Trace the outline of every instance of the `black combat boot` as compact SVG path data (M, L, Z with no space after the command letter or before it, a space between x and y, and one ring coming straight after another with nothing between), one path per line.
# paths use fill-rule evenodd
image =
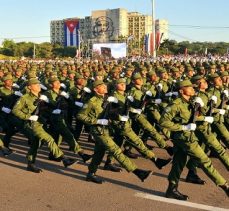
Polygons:
M85 163L89 160L90 160L92 156L88 154L84 153L82 152L84 151L80 151L79 153L78 151L79 156L81 157L84 163Z
M7 157L8 156L13 153L14 153L14 151L9 149L10 148L7 148L3 146L1 147L0 148L1 153L2 151L3 156Z
M170 198L180 200L184 200L184 201L188 200L189 197L186 195L180 193L177 189L177 185L170 183L169 182L169 186L166 192L165 196L168 198Z
M121 172L122 170L122 168L116 166L109 162L106 162L103 169L106 170L114 172Z
M33 162L29 161L28 160L27 170L35 173L41 173L42 171L43 170L37 167L36 166Z
M93 183L102 184L104 181L103 180L95 175L95 173L88 172L87 176L86 177L86 181L95 182Z
M220 188L222 188L229 198L229 184L227 182L223 185L219 185Z
M150 174L151 176L152 172L153 171L148 170L136 169L132 172L143 182L144 182L144 180L148 178Z
M151 158L151 162L152 160L153 162L159 170L160 169L161 169L168 164L171 163L172 159L171 158L169 159L153 158Z
M131 152L131 149L125 149L123 153L128 157L133 159L137 159L138 157L138 155Z
M57 162L61 162L61 159L59 158L55 158L53 154L50 152L49 154L49 158L48 156L49 160Z
M189 172L188 173L185 181L189 183L197 184L204 185L206 182L199 177L193 170L189 170Z
M173 147L169 146L166 146L165 149L170 156L174 156L172 155L174 154Z
M71 158L62 157L61 160L65 168L68 168L66 167L70 166L76 162L76 160Z

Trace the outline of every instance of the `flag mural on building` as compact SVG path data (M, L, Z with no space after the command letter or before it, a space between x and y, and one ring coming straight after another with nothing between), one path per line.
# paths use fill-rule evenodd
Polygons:
M79 25L79 21L78 19L75 19L71 20L66 20L64 23L65 42L65 46L72 46L79 47L80 43L80 38Z

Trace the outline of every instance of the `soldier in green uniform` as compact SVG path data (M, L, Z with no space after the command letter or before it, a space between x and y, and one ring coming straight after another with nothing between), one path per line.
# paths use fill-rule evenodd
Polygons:
M214 119L211 115L211 109L209 105L210 98L209 93L205 91L208 87L208 84L206 80L201 76L196 76L192 78L192 82L197 85L198 94L196 100L195 98L195 103L199 103L199 107L197 111L198 113L198 117L196 118L197 128L195 131L195 133L198 139L199 139L199 143L202 147L205 150L209 148L220 159L227 169L228 171L229 169L229 156L224 148L217 139L216 135L212 132L211 125L214 121ZM205 184L205 181L204 181L198 177L196 170L197 165L198 167L198 163L193 159L192 159L187 163L187 167L189 168L189 171L185 181L197 184Z
M180 97L175 100L172 104L167 107L160 120L161 126L168 128L171 132L171 136L176 150L173 159L173 163L172 168L168 176L169 184L168 188L166 192L166 197L181 200L187 200L188 196L183 194L178 191L178 183L182 172L184 167L185 167L188 155L192 158L198 161L198 163L213 182L220 187L226 192L227 196L229 196L229 186L227 182L219 173L213 166L211 161L205 153L198 143L198 140L193 131L196 129L196 124L192 123L193 113L193 109L191 105L191 99L195 94L192 83L188 80L184 80L178 84L179 89Z
M10 148L10 140L12 136L16 133L16 129L14 125L14 120L12 117L12 109L16 102L19 97L23 94L18 91L14 91L12 85L13 87L13 78L11 74L8 74L3 77L4 86L0 88L0 99L1 97L0 105L1 109L0 114L0 124L3 129L5 133L5 135L3 138L4 146L8 148L10 152L11 151L13 151Z
M95 139L95 143L94 154L91 162L89 166L89 171L87 175L86 180L101 184L103 181L95 175L96 172L104 156L106 150L113 155L116 160L129 172L132 172L143 181L150 175L151 171L149 171L138 169L136 165L127 157L123 154L121 149L115 143L111 138L108 126L107 106L105 106L104 97L107 92L107 87L103 81L95 81L93 84L93 89L96 95L90 99L84 106L81 111L77 114L78 119L91 126L90 129L92 134ZM109 100L105 103L109 102Z
M228 91L227 93L224 93L223 87L223 83L221 77L216 73L214 74L209 76L210 82L212 82L212 86L210 87L208 91L211 96L211 98L214 102L214 106L213 113L214 121L212 125L213 130L217 133L218 137L222 140L227 147L228 149L229 147L229 132L224 123L224 116L226 112L227 106L224 101L220 98L225 94L228 95ZM225 97L228 98L228 96Z
M90 88L86 87L86 84L87 82L83 75L79 74L76 74L75 81L75 87L73 88L69 91L70 99L68 111L68 123L73 127L72 124L72 118L76 116L83 106L90 98L92 93ZM75 139L78 140L82 131L84 125L82 121L76 120L75 126L72 128Z
M166 165L171 161L171 159L167 159L167 160L159 158L156 157L154 153L145 146L143 142L137 134L133 131L131 127L131 123L129 119L129 114L128 101L127 97L125 93L126 87L126 80L122 78L123 79L118 79L116 82L116 90L113 95L118 101L118 105L116 105L111 115L113 118L111 124L112 131L114 134L114 141L121 147L123 141L121 140L126 139L127 139L128 143L136 149L142 155L146 158L149 159L160 169ZM115 170L116 168L111 164L111 160L109 156L105 164L104 169L109 169Z
M65 91L60 91L60 82L58 78L51 78L50 81L50 85L51 89L45 93L43 94L46 96L41 96L40 99L42 99L47 102L48 108L46 110L44 115L47 117L48 116L50 124L49 129L51 134L55 141L59 140L57 144L59 147L63 138L68 144L70 148L70 150L74 152L74 153L78 153L83 160L85 162L91 158L92 157L84 153L80 146L76 141L73 134L71 132L66 123L63 112L64 108L61 101L66 102L65 99L66 97L68 100L69 96L68 93L64 92ZM49 159L52 160L56 160L54 155L50 152ZM61 136L61 139L58 137Z
M15 105L12 110L13 114L21 120L22 120L23 126L22 126L24 130L29 131L26 133L31 135L32 143L27 156L28 162L27 170L37 173L39 173L42 171L40 168L36 167L35 162L38 148L41 141L46 142L50 150L55 157L63 162L64 166L66 167L75 163L75 160L73 159L66 158L63 153L57 145L51 135L46 132L43 127L43 124L40 122L39 117L36 113L37 113L39 106L39 101L41 100L39 94L41 90L39 80L33 78L28 81L28 88L29 92L25 94L19 99Z
M154 126L150 124L146 117L143 113L144 107L142 100L144 99L142 99L145 94L147 95L147 93L144 93L142 90L143 81L141 75L137 73L133 77L134 85L130 90L128 94L133 97L133 102L131 102L130 115L130 116L134 122L133 123L133 128L139 127L148 132L152 139L156 142L159 147L165 149L168 153L170 155L174 154L173 153L172 147L169 146L163 138L157 131ZM150 97L152 97L152 93L150 91Z

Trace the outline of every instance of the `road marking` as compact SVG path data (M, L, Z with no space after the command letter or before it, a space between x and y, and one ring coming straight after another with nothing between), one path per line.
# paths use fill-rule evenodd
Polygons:
M203 210L214 211L229 211L229 209L216 207L212 206L210 206L202 204L195 203L184 201L177 200L173 199L165 198L167 197L162 197L150 194L142 193L143 192L139 192L134 195L137 197L139 197L152 200L168 203L177 205L189 207Z

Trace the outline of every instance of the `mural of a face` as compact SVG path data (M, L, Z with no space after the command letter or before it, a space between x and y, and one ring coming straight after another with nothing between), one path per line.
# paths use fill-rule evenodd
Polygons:
M113 36L114 30L113 21L108 17L102 16L98 18L97 18L93 27L93 34L95 37L99 37L104 36L109 37L109 38Z

